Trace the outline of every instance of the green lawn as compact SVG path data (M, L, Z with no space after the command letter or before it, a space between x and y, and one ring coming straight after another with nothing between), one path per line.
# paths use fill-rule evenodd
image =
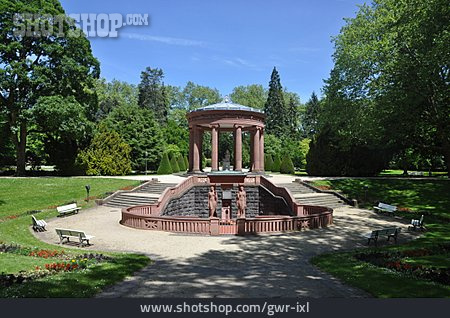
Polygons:
M91 187L90 196L100 196L108 192L112 192L121 188L138 185L139 181L101 178L43 178L0 178L0 242L8 244L13 243L26 247L54 250L64 250L68 254L74 255L87 252L85 249L64 248L42 242L34 237L30 230L31 216L23 215L11 219L7 216L14 216L32 210L43 210L36 218L47 219L57 216L55 206L74 201L83 208L93 206L94 202L85 203L86 192L84 186L88 183ZM111 253L103 253L112 256L113 260L97 264L85 270L57 274L6 288L0 288L0 297L90 297L104 288L123 279L137 270L149 264L149 260L146 256L133 254ZM37 266L42 266L62 259L51 258L47 259L9 253L0 253L0 271L9 274L32 270ZM97 251L89 250L90 254Z
M433 248L439 243L450 243L450 180L416 180L394 179L342 179L338 180L324 180L312 182L317 186L329 186L334 190L339 190L348 197L357 199L361 207L370 208L379 201L410 209L412 212L400 212L396 214L408 219L417 218L425 212L425 224L427 231L419 238L402 245L394 245L378 248L378 251L391 250L413 250L421 248ZM361 251L356 250L352 252L325 254L314 258L312 262L320 268L350 284L363 289L377 297L450 297L450 286L435 283L380 267L356 259L352 256ZM417 257L408 257L403 261L412 264L444 268L449 268L449 253Z

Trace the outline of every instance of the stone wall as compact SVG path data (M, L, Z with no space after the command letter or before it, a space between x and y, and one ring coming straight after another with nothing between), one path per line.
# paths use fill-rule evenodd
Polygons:
M209 217L208 200L208 193L211 186L205 185L199 185L192 188L178 198L173 199L169 202L164 210L163 215L172 216L196 216L204 218ZM272 215L279 214L290 215L289 210L284 201L278 198L274 198L272 194L262 187L256 186L245 186L245 190L247 194L247 204L246 217L254 217L258 215ZM237 218L237 212L236 195L238 191L238 186L231 187L231 196L232 218ZM216 212L218 217L221 218L221 212L223 192L221 186L217 186L216 189L218 197L218 203Z

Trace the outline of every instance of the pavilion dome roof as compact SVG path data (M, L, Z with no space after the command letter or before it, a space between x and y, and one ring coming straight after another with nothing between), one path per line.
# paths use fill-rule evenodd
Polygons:
M214 104L203 107L201 107L191 111L191 113L195 112L206 111L220 110L241 111L247 111L251 112L264 113L263 110L250 107L234 103L233 103L229 97L225 97L223 101L219 103Z

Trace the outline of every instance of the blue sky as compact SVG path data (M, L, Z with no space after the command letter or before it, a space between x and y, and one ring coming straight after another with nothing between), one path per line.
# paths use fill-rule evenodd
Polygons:
M120 29L118 38L90 38L94 54L100 60L102 76L109 80L116 79L136 84L140 82L140 74L147 66L162 68L165 73L165 84L183 86L190 80L198 84L218 88L222 95L230 94L234 86L260 83L267 88L273 66L279 70L283 86L301 96L302 102L306 102L313 90L319 93L333 65L332 59L333 47L331 37L338 34L340 29L344 24L343 17L353 17L364 0L245 0L211 0L207 1L193 0L129 0L125 1L97 0L60 0L67 13L149 13L150 26L126 26Z

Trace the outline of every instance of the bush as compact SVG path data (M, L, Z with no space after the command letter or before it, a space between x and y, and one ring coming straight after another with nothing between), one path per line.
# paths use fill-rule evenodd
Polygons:
M276 172L280 172L281 162L280 156L276 155L272 165L272 170L270 171Z
M99 132L94 137L89 148L80 152L77 159L80 165L87 175L125 175L131 173L131 158L130 160L131 147L126 143L123 140L117 132L108 130L105 126L101 126Z
M290 156L286 155L285 155L281 163L280 170L281 173L288 174L294 174L295 172L294 166Z
M178 165L180 170L181 171L183 172L187 170L185 163L185 162L182 156L179 156L177 160L178 161Z
M170 161L170 163L172 170L173 173L178 173L180 170L178 163L178 161L176 155L173 155Z
M265 171L272 171L274 162L273 163L273 159L271 155L272 154L265 154L265 162L264 160L265 166Z
M157 174L172 174L172 169L171 164L169 160L167 152L166 154L165 152L162 156L159 167L158 166Z
M186 169L184 170L188 170L189 168L189 161L187 157L187 156L182 157L184 158L185 164Z

